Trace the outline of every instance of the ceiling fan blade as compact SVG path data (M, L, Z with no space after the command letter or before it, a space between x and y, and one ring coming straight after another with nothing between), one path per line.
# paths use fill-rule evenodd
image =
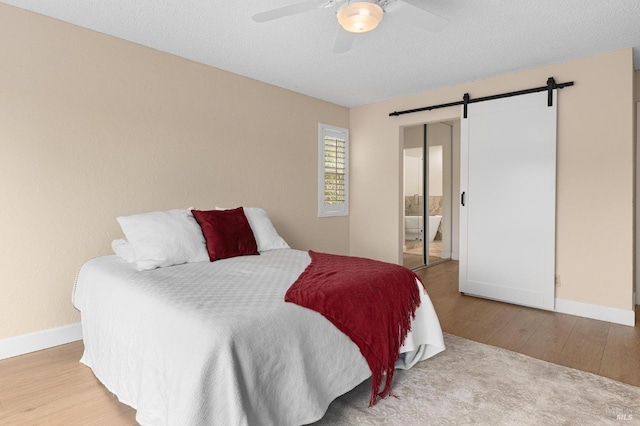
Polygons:
M404 21L419 28L434 32L442 31L448 24L449 20L426 10L424 4L419 0L400 0L404 5L393 11L394 15L401 15Z
M320 8L326 4L328 0L306 0L301 2L254 14L251 18L256 22L265 22L276 19L309 11Z
M338 54L340 53L344 53L350 50L354 40L356 33L349 32L345 30L341 27L339 27L336 36L333 49L333 52Z

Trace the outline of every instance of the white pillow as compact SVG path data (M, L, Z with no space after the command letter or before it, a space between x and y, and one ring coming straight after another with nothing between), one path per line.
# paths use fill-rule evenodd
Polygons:
M201 229L189 209L176 209L167 211L158 211L116 218L134 252L136 265L139 271L147 270L190 262L208 261L209 258L204 237Z
M123 260L129 263L135 262L135 255L133 250L129 242L125 239L114 239L111 245L113 250L115 254Z
M258 251L261 252L277 249L289 249L290 247L282 237L277 232L264 209L253 207L243 207L246 216L256 240ZM224 208L216 207L217 210L227 210Z

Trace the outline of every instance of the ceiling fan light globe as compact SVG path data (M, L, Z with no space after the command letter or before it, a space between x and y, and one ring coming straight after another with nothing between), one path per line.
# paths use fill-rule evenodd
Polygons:
M337 19L341 26L347 31L355 33L361 33L370 31L377 27L382 19L384 13L382 8L378 4L369 2L357 2L344 4L337 12Z

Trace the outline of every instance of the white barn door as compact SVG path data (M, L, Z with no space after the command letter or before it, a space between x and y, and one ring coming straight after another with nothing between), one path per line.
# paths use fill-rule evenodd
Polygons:
M460 265L459 290L463 293L532 307L553 310L555 291L555 211L556 183L556 90L553 90L553 107L547 106L547 91L476 103L468 105L468 118L461 121L461 148Z

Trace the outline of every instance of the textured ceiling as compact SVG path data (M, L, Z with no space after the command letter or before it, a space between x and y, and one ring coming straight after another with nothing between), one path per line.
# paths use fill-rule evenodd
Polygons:
M450 20L448 26L436 34L409 25L394 14L392 4L379 27L371 32L357 35L350 52L335 55L332 50L338 25L334 8L321 9L264 23L256 23L251 18L251 14L295 3L300 0L190 0L1 0L6 3L278 86L348 107L357 106L498 75L630 47L634 48L634 69L640 69L640 0L418 0L433 12Z

